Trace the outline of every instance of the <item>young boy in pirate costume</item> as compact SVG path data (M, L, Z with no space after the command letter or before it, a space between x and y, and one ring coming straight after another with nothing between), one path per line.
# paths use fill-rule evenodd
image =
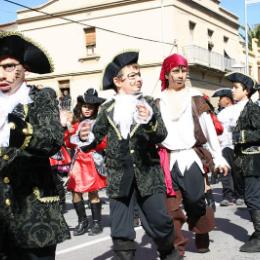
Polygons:
M208 207L210 203L205 196L210 188L206 182L206 174L210 167L212 171L219 170L226 174L228 165L222 155L215 128L209 113L210 109L202 95L197 91L186 86L186 81L188 70L188 62L184 57L178 54L173 54L164 59L161 70L160 76L162 91L159 101L159 105L163 120L168 131L168 135L161 145L167 149L169 158L172 181L175 190L177 194L176 199L172 198L167 199L168 209L172 216L176 226L180 229L186 219L181 210L178 206L179 198L183 197L183 203L187 216L187 221L189 225L189 229L195 233L195 243L199 253L205 253L209 251L209 233L214 227L214 216L212 207ZM186 242L181 233L177 229L176 244L183 252ZM213 157L213 161L210 155L209 150ZM213 163L214 159L215 169Z
M230 165L230 169L227 176L221 176L220 179L223 187L222 191L223 195L223 199L220 203L220 206L230 206L234 203L238 206L244 205L243 196L243 187L241 177L237 176L235 171L235 167L233 167L234 153L234 146L232 143L232 132L236 124L238 118L243 108L245 103L248 99L247 95L242 96L238 97L234 100L232 90L231 88L222 88L217 90L216 90L212 97L219 97L219 112L217 116L222 125L224 129L223 133L218 136L223 155Z
M140 215L143 227L146 231L153 239L160 254L160 259L174 260L180 259L178 254L173 245L173 227L171 219L167 212L165 204L165 187L158 154L155 145L159 143L168 135L161 118L161 116L152 98L142 96L141 92L142 82L139 65L137 64L138 58L138 52L126 52L116 56L110 64L106 67L103 79L103 89L112 89L116 90L117 94L112 100L101 106L101 110L98 116L92 132L89 131L89 126L82 127L79 135L80 139L85 140L91 143L91 138L95 138L94 143L99 143L106 134L107 136L106 161L108 186L107 189L110 200L111 232L113 243L113 248L117 259L124 260L130 260L134 259L136 247L134 242L135 234L133 223L135 198L140 207ZM81 148L86 151L90 148L91 144Z
M236 170L236 174L240 175L240 179L242 177L244 184L244 199L250 214L255 231L246 243L240 247L240 251L245 252L260 252L260 107L258 102L253 102L250 98L253 93L260 88L256 81L249 76L238 72L227 74L226 78L232 82L232 86L233 98L236 100L240 100L238 103L241 107L238 119L232 133L235 157L234 160L234 166Z
M0 216L2 228L0 236L4 238L4 253L8 259L36 260L40 259L51 260L55 259L56 244L70 237L67 225L61 213L58 196L50 166L49 157L59 150L63 141L63 131L59 121L59 114L55 91L47 88L40 90L35 87L26 85L25 76L26 71L42 74L53 72L53 68L47 55L38 47L28 39L16 32L0 32L0 39Z

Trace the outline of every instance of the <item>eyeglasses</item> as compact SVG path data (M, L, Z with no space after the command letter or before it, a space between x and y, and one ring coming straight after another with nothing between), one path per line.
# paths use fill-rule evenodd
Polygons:
M126 77L130 80L135 80L137 76L141 77L141 73L139 72L133 72L126 75ZM124 79L122 74L117 76L119 78L121 78L121 80L125 80L125 77Z
M141 77L141 73L139 72L131 72L133 73L129 73L127 76L128 79L131 80L135 79L137 76L140 77Z
M15 70L13 69L17 68L15 67L21 64L19 63L14 64L16 63L7 63L5 64L0 64L0 68L1 66L5 72L11 72Z

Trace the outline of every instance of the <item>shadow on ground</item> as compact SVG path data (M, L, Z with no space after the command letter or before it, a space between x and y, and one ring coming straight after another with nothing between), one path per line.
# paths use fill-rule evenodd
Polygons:
M233 223L228 219L224 218L216 218L216 230L218 230L222 232L230 235L234 237L233 238L242 242L246 241L248 237L248 231L242 227Z

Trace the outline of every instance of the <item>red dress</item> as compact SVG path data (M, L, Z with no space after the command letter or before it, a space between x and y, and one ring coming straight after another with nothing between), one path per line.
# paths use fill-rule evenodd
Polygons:
M106 138L94 149L87 152L83 152L75 145L70 142L70 137L75 134L78 128L79 124L80 123L76 123L72 125L73 131L69 132L68 129L65 133L65 140L66 146L70 148L75 149L75 153L73 157L71 168L69 174L67 190L81 193L97 191L107 186L106 182L106 178L102 176L97 172L93 158L93 152L97 151L99 152L105 149L106 145Z

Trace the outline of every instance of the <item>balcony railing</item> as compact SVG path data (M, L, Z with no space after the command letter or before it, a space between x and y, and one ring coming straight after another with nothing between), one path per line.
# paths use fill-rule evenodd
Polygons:
M223 55L195 45L191 45L183 47L184 55L188 60L190 64L197 64L205 66L211 68L223 71L232 71L232 65L236 63L235 59L227 58Z

